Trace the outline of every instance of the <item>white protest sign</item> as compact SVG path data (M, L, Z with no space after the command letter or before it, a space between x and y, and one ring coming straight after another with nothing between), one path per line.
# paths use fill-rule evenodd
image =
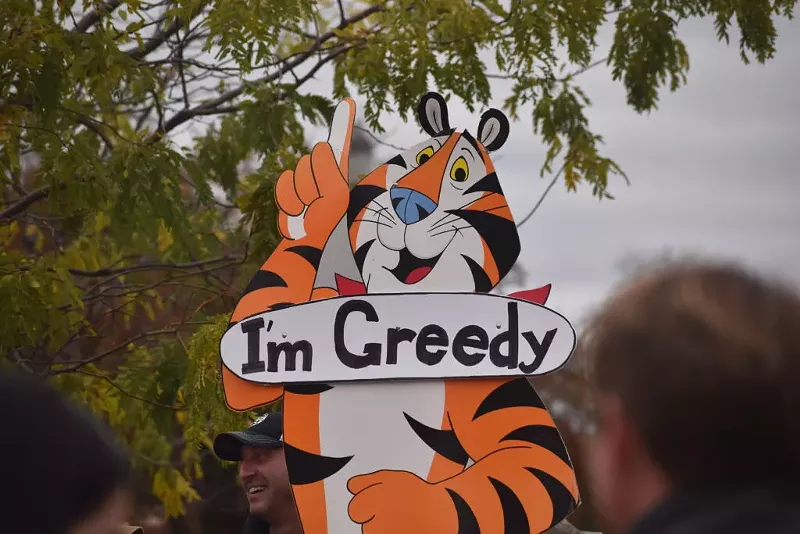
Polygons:
M492 294L428 293L424 294L376 294L342 297L306 303L249 317L232 326L223 336L220 347L222 362L233 374L247 381L268 384L351 381L385 379L414 379L542 375L556 370L566 363L575 347L576 335L572 326L563 316L543 306L526 301Z

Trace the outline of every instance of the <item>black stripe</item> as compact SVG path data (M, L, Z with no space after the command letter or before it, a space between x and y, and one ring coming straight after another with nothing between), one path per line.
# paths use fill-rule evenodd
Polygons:
M496 173L493 172L486 175L474 183L471 187L466 190L464 194L467 194L480 191L496 193L502 195L503 193Z
M507 486L501 482L491 477L487 477L498 495L501 505L503 514L504 532L507 534L530 534L530 529L528 517L523 505L514 492Z
M354 254L354 258L359 272L362 272L364 263L367 255L371 247L374 243L375 239L366 242L359 247Z
M412 429L422 441L438 454L460 465L465 466L469 459L469 455L464 449L453 430L443 430L432 428L416 420L404 412L405 417Z
M284 443L284 450L290 481L294 485L302 485L309 484L323 480L333 475L343 468L353 457L338 458L322 456L307 452Z
M551 499L553 508L553 518L550 527L560 522L577 508L577 503L568 488L557 479L551 475L538 469L530 467L525 468L540 480L545 488Z
M273 304L269 306L267 311L274 311L287 308L295 305L293 304L295 303L285 302L279 302Z
M480 528L476 516L467 502L457 493L449 488L445 488L452 500L457 513L458 523L458 529L457 534L480 534Z
M475 293L487 293L491 291L493 287L492 283L488 275L482 267L474 260L468 256L462 254L462 255L470 269L474 281Z
M529 425L515 429L500 440L501 441L517 440L526 442L540 446L550 451L556 455L568 465L572 467L567 451L559 432L554 426L542 425Z
M261 289L272 287L288 287L286 281L280 276L272 271L264 270L259 270L250 281L245 290L244 294Z
M475 229L486 243L497 265L501 280L507 275L520 253L520 242L518 233L514 222L486 211L480 211L460 209L456 210L446 210L447 213L453 214L459 217Z
M474 420L483 415L495 411L513 407L531 407L547 409L536 392L530 384L525 378L518 378L505 383L501 385L487 395L477 409L473 418Z
M407 165L403 157L399 154L391 158L387 163L387 165L394 165L399 166L405 169L407 169Z
M318 394L333 389L333 386L322 383L312 383L310 384L288 384L284 385L284 390L289 393L301 395L309 395Z
M475 151L483 161L483 154L479 148L477 142L473 136L469 132L465 130L462 134L462 138L463 138L473 147Z
M375 185L357 185L350 191L350 199L347 211L347 223L349 228L362 210L371 202L380 195L386 191L386 189Z
M309 246L301 246L288 247L286 250L302 257L316 270L318 269L322 254L322 250L318 248Z

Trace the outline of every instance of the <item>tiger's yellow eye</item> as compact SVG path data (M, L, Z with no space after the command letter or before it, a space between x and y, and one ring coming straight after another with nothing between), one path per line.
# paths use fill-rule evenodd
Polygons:
M457 159L452 166L450 170L450 175L451 179L457 182L463 182L467 180L469 175L469 168L467 162L463 156Z
M425 148L418 153L416 157L416 161L418 165L421 165L431 158L434 153L434 148L431 146Z

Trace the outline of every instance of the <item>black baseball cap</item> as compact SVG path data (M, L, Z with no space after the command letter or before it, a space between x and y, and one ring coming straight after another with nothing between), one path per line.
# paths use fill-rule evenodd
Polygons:
M220 459L230 461L242 461L242 446L270 449L276 449L283 446L283 426L282 413L278 412L263 414L246 430L223 433L216 437L213 444L214 452Z

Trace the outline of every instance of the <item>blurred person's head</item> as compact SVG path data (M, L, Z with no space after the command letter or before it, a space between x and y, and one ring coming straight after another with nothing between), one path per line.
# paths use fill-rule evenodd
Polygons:
M271 523L298 520L284 454L282 435L283 422L281 413L270 413L260 417L252 426L243 431L223 433L216 437L214 444L214 450L217 456L223 460L239 462L238 473L249 503L250 514Z
M131 506L127 485L129 478L129 465L127 457L117 445L112 434L92 415L68 400L43 380L17 372L0 371L0 467L0 472L8 490L3 493L3 507L6 511L0 519L3 531L37 534L118 534L122 532Z
M597 432L588 449L594 498L610 532L624 531L653 505L672 494L710 495L750 488L765 488L797 497L800 472L800 298L780 286L733 267L687 264L661 268L628 283L596 314L583 336L578 354L589 364L597 416Z

